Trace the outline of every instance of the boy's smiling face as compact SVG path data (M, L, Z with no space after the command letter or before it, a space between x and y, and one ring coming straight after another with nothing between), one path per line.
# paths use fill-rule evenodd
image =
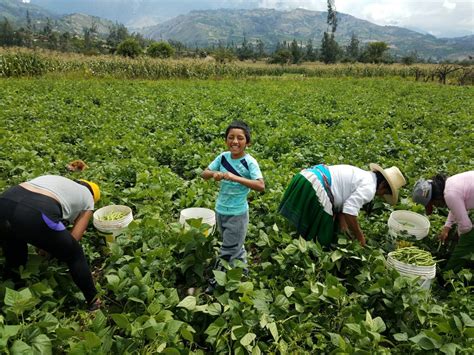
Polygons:
M239 128L233 128L229 130L226 139L226 144L228 148L231 153L233 159L237 159L243 157L245 154L245 149L248 144L245 134L244 130Z

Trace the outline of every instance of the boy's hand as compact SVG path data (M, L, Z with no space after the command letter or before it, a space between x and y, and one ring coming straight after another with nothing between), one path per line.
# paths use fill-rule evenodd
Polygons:
M226 172L225 174L224 172L224 179L227 180L232 181L236 181L234 180L238 177L236 175L230 172Z
M213 174L213 178L215 181L219 181L223 179L224 178L224 174L221 172L214 172Z

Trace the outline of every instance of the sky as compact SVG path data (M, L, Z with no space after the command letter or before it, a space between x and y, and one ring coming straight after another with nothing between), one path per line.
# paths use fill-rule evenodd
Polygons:
M407 28L439 37L456 37L474 34L474 0L335 0L336 10L379 25L393 25ZM130 15L134 16L133 24L137 26L141 21L143 25L149 25L152 21L159 22L193 10L199 10L225 8L272 8L280 10L289 10L297 8L320 11L327 11L327 0L321 0L23 0L61 13L82 12L130 24Z

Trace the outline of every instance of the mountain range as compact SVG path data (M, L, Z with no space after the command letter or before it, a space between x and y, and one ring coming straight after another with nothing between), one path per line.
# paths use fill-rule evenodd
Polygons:
M54 30L61 32L69 32L72 34L83 35L84 28L90 28L94 26L98 35L105 36L110 32L110 28L114 25L114 22L100 17L76 13L64 15L59 15L43 8L35 5L16 0L0 0L0 21L8 20L10 24L16 27L25 27L27 24L27 16L29 16L32 25L37 29L41 29L49 21Z
M273 47L279 42L296 40L304 43L311 39L314 46L319 46L324 32L329 30L326 21L327 13L323 12L300 9L285 11L269 9L235 10L222 9L218 10L193 11L186 15L181 15L160 24L142 29L141 32L147 37L157 40L167 40L172 39L191 45L201 46L232 43L238 44L242 43L244 38L250 42L261 40L269 47ZM402 56L416 51L419 57L437 59L461 59L474 54L474 35L469 36L445 39L395 26L381 26L338 12L338 24L336 34L336 40L342 45L347 45L350 41L352 34L356 35L362 45L374 41L383 41L389 44L392 54Z
M261 9L224 9L192 11L184 15L180 15L153 26L131 29L153 40L175 40L191 46L205 47L220 44L241 44L245 39L252 44L261 39L267 51L273 50L278 42L297 40L304 44L311 40L314 47L319 47L324 32L328 30L326 22L327 12L298 9L286 11L259 8ZM474 35L454 38L438 38L431 35L395 26L380 26L344 13L338 13L338 24L336 34L336 39L340 45L344 46L348 44L352 35L356 35L362 45L375 41L383 41L389 44L391 55L402 56L416 52L420 58L439 60L461 60L474 55ZM0 22L3 17L16 26L25 26L27 10L33 23L40 28L49 20L56 30L81 35L84 28L96 27L99 35L107 35L114 22L100 17L74 13L66 15L51 11L52 7L45 8L18 0L0 0ZM68 2L62 1L60 11L66 11ZM113 8L109 11L120 12L120 9ZM130 18L136 15L131 13Z

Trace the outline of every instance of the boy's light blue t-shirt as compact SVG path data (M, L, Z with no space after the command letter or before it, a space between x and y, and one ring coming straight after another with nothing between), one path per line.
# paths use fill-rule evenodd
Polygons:
M216 204L216 212L223 215L240 215L246 212L248 208L247 196L250 189L242 184L236 182L225 180L221 180L221 185ZM224 172L230 172L234 174L248 179L255 180L263 178L261 171L257 162L253 157L248 154L241 158L237 159L232 159L231 152L227 151L220 154L208 167L208 170Z

